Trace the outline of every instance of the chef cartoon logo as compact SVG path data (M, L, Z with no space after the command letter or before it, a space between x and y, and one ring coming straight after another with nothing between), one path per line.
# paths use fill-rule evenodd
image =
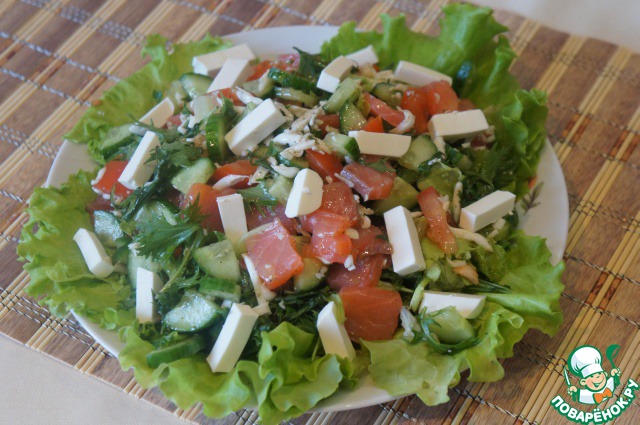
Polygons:
M608 363L603 363L603 355L597 348L589 345L580 346L572 351L563 372L568 394L574 402L596 407L591 411L583 411L570 406L559 394L550 403L559 413L572 421L586 424L590 423L601 424L612 420L622 414L633 400L640 385L631 379L628 380L623 391L618 395L614 395L615 390L620 384L621 370L615 366L614 361L620 350L620 346L615 344L608 347L605 351L605 357ZM609 407L600 410L599 406L611 399L613 401ZM578 384L573 384L569 374L574 376Z

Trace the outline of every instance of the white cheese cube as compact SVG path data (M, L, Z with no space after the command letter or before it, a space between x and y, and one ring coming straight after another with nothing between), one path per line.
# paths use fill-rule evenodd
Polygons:
M243 119L230 131L225 136L225 140L228 144L231 151L237 155L242 155L253 150L261 141L280 126L287 121L271 99L267 99L260 104Z
M355 139L362 154L368 154L392 157L401 157L408 151L411 141L411 137L407 135L401 135L395 134L360 131L350 131L349 136Z
M452 306L459 312L462 317L469 319L476 318L481 312L485 304L486 299L486 295L457 294L435 291L424 290L423 297L419 309L421 313L426 308L426 313L430 313Z
M483 113L480 109L457 112L453 112L433 115L428 124L429 133L433 139L441 137L445 140L455 140L470 137L488 130L489 126Z
M506 191L496 191L461 209L459 223L460 228L473 232L495 222L512 211L514 207L516 197L513 193Z
M226 88L230 88L244 83L251 74L252 70L250 63L250 60L244 59L227 59L223 66L212 82L207 91L210 92L217 90L221 90Z
M317 86L320 89L333 93L337 88L340 83L351 71L355 64L353 61L343 56L339 56L331 62L328 66L323 69L318 79Z
M399 61L399 62L394 72L395 77L399 80L407 83L413 86L424 86L437 81L444 80L450 84L452 83L452 78L447 75L413 63L405 61Z
M193 57L192 64L194 73L206 75L222 68L227 59L245 59L251 61L255 59L256 57L247 44L243 44L232 47L222 50Z
M345 57L357 63L358 67L360 67L366 64L374 64L378 63L379 59L375 51L371 45L370 45L362 49L347 55Z
M138 266L136 273L136 317L140 323L157 323L160 319L154 297L164 286L163 282L157 274Z
M129 189L133 190L145 184L153 174L156 165L156 161L147 162L151 156L152 151L159 146L159 140L155 133L147 131L117 181Z
M248 232L244 205L242 196L237 193L216 198L219 209L222 223L226 237L233 243L237 242L240 238Z
M337 318L337 307L334 301L330 301L320 312L317 319L317 327L324 350L326 354L334 354L340 357L352 360L356 355L355 350L344 326Z
M88 230L80 228L75 234L73 239L77 244L90 271L96 276L100 278L105 278L113 272L114 268L111 259L106 253L104 248L94 233Z
M323 191L323 180L318 173L310 169L303 169L296 174L290 194L285 209L285 215L290 218L296 217L314 212L321 206Z
M392 260L393 268L394 272L401 275L405 275L426 269L426 264L422 253L417 230L410 212L404 206L398 206L384 213L384 220L389 241L393 247Z
M258 315L252 308L247 305L234 303L231 308L220 333L207 359L207 360L213 372L230 372L235 366L250 336Z
M169 98L165 98L142 117L139 122L159 128L164 126L169 118L174 114L175 107L173 102ZM135 125L130 125L129 130L133 133L143 136L148 129Z

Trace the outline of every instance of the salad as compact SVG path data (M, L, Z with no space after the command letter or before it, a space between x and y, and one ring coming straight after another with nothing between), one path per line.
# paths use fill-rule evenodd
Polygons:
M127 346L118 355L123 369L132 368L142 387L157 386L182 409L202 402L205 414L218 418L246 406L256 406L263 422L274 423L300 415L340 390L350 391L367 372L375 385L395 396L415 393L430 406L448 401L447 391L468 368L470 381L496 381L504 376L498 359L511 356L513 346L531 327L552 335L563 321L559 305L563 265L551 266L545 240L519 231L515 202L528 193L545 140L546 97L542 92L522 90L507 70L515 57L489 9L454 3L446 7L440 36L431 37L409 31L402 17L382 16L383 32L355 32L355 23L348 23L316 53L300 51L261 61L246 45L233 46L218 38L168 46L164 38L152 35L143 51L152 61L105 93L66 137L87 145L99 169L80 172L59 188L36 189L30 200L29 215L18 250L32 279L26 291L59 316L73 311L118 334Z

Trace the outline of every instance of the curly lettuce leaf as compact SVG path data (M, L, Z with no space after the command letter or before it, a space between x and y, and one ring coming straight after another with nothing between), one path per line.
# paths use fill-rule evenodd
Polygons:
M510 190L520 197L528 192L528 180L534 176L546 137L545 122L547 114L546 95L538 90L526 91L521 89L517 81L509 72L509 68L516 56L506 39L498 35L508 30L494 19L490 8L454 3L443 7L444 17L440 22L441 32L435 37L413 32L406 25L404 16L391 17L387 15L381 15L383 32L357 32L355 21L342 24L337 35L322 45L322 54L327 60L372 45L380 59L379 65L383 68L394 66L399 60L406 60L438 71L454 77L454 85L462 98L468 98L484 111L489 123L495 126L496 142L499 147L506 147L513 158L515 178L508 182L498 181L496 189Z
M149 368L145 356L154 349L153 345L141 339L133 327L122 329L126 346L118 356L124 371L132 367L137 381L144 387L148 388L157 385L168 398L184 409L198 402L202 402L205 415L213 417L223 417L247 405L257 405L261 421L266 424L276 424L300 415L337 391L341 386L349 384L353 374L353 367L350 362L332 355L312 358L316 342L314 336L286 322L273 330L262 334L262 343L257 362L242 359L230 373L213 373L203 354L162 365L156 369Z
M59 188L36 188L29 201L28 213L29 219L22 231L18 252L22 261L27 261L23 268L29 273L31 282L24 290L48 308L55 316L64 317L72 310L107 329L111 329L130 324L134 319L130 301L131 287L122 275L115 273L104 279L97 278L89 271L79 248L73 240L74 233L80 228L93 229L89 214L84 207L96 198L96 194L91 189L89 173L80 172Z
M127 78L121 80L112 88L104 93L100 100L88 109L71 131L64 136L66 139L79 143L88 143L91 156L100 163L104 163L104 157L100 151L101 144L109 129L116 126L130 123L141 117L153 107L157 102L153 95L154 91L164 92L171 82L176 80L185 73L192 71L191 61L194 56L229 47L231 44L218 37L212 37L208 35L200 41L173 45L168 50L166 38L156 34L148 37L146 46L142 49L142 57L149 56L151 60L142 68Z

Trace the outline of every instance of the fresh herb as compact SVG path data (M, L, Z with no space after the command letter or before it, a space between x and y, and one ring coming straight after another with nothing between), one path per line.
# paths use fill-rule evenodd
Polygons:
M277 198L270 194L266 185L264 181L252 187L245 189L237 190L237 193L241 194L245 203L250 204L269 206L276 206L278 203Z
M531 209L539 205L541 203L537 200L540 196L542 188L543 188L544 182L542 182L535 185L533 189L527 194L523 198L520 204L523 209L525 213Z
M322 71L326 67L326 63L321 59L320 55L316 54L311 54L301 50L297 48L294 49L299 53L300 57L300 61L297 73L301 76L308 78L317 79Z
M490 293L501 293L499 294L511 293L511 288L508 286L502 285L485 280L479 278L479 284L469 285L462 288L462 292L469 294Z

